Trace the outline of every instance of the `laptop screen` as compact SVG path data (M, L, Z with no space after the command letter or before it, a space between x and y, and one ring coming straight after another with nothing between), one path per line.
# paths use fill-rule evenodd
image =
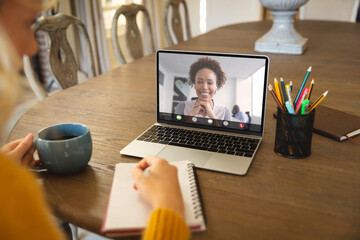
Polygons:
M245 55L221 53L193 52L158 50L157 55L157 122L193 127L257 135L261 136L263 132L266 100L266 92L269 61L267 56L257 55Z

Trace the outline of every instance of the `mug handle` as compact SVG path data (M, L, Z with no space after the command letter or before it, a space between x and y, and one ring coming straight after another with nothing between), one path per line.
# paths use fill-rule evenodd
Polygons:
M31 168L30 167L30 171L37 172L42 172L47 171L46 167L45 167L40 163L35 166ZM30 149L34 147L36 147L36 141L34 140ZM25 156L27 154L26 152ZM38 161L40 161L39 159Z

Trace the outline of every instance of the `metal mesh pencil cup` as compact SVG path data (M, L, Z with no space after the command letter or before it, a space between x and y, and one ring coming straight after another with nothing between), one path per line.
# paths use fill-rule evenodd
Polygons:
M311 153L312 132L313 130L315 114L315 110L310 112L309 114L291 114L284 112L278 108L277 115L275 142L274 151L278 154L285 157L292 158L303 158L308 157Z

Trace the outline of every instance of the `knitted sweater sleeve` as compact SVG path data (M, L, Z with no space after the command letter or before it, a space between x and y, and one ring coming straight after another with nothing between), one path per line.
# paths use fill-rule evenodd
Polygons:
M18 239L57 240L64 239L64 237L56 226L56 225L51 218L49 209L46 203L40 188L36 182L35 177L24 168L19 165L15 164L5 157L0 154L0 181L2 184L0 188L0 224L1 228L0 235L0 239Z
M144 232L142 240L164 240L168 239L177 240L186 240L190 239L190 232L189 228L184 221L182 217L175 212L169 209L157 209L152 212L147 227Z

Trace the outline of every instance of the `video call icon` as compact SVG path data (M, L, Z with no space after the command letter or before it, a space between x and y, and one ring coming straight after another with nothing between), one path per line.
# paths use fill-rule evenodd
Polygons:
M223 121L223 125L226 126L230 125L229 124L227 121Z
M213 122L213 120L212 119L208 119L208 124L212 124Z

